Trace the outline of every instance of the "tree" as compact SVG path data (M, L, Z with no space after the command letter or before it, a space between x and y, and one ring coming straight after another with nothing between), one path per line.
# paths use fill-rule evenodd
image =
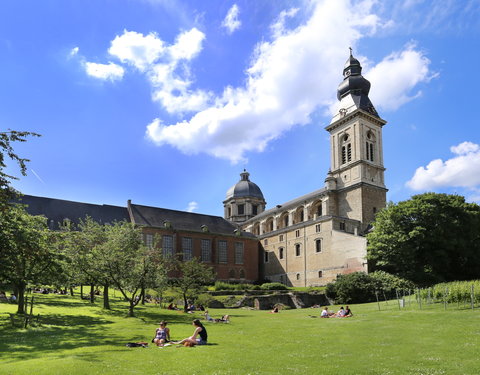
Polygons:
M28 283L32 283L45 282L51 280L51 276L57 268L57 258L55 253L50 246L53 239L54 233L49 231L45 217L29 215L21 205L12 205L0 215L0 278L12 284L16 293L18 294L18 308L17 313L24 314L24 296L26 287Z
M429 285L443 281L466 280L478 277L480 273L480 206L473 203L466 203L463 197L456 195L426 193L414 196L409 200L394 204L390 202L385 209L378 213L373 224L374 230L366 236L368 241L367 256L370 270L382 270L409 280L421 285Z
M64 239L63 243L64 251L66 255L67 263L65 268L70 274L70 278L83 285L85 283L90 284L90 301L94 303L94 287L101 284L104 288L104 308L110 309L108 290L111 281L105 273L99 261L95 255L95 248L105 243L107 239L105 227L87 216L85 219L81 219L78 225L75 227L69 222L64 223L61 227Z
M181 261L177 263L177 270L181 273L181 277L174 280L174 285L182 295L184 302L184 311L187 311L188 305L188 296L195 297L200 291L201 287L212 282L214 278L214 273L212 268L202 263L195 257L190 260L182 262Z
M6 156L18 164L21 174L25 176L26 174L26 164L29 160L18 156L14 151L12 144L14 142L25 142L27 137L32 136L37 137L41 135L32 132L14 131L11 130L6 132L0 132L0 206L5 206L15 196L15 192L10 185L10 181L18 178L5 173L4 170L6 167Z
M162 266L162 259L159 251L144 245L141 238L141 230L130 223L126 222L118 222L111 225L105 225L106 242L95 247L93 251L93 256L98 263L99 270L104 273L112 282L114 286L118 289L129 303L129 309L128 316L134 316L134 307L140 302L142 290L154 279L158 267Z

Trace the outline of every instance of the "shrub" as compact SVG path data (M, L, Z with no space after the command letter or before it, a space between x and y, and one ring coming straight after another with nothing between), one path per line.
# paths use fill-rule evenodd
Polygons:
M276 282L271 282L273 283L265 283L261 285L261 289L264 290L286 290L288 289L284 284Z
M410 281L388 273L383 271L376 271L368 275L373 279L375 286L376 290L381 291L389 298L396 298L396 291L403 291L403 292L415 289L416 287L414 283Z
M327 293L334 288L334 292L336 296L335 300L338 303L346 304L353 303L360 303L371 302L375 300L375 284L374 279L365 273L361 272L356 272L344 275L339 275L332 287L330 282L327 286ZM326 294L330 298L334 298L329 295Z

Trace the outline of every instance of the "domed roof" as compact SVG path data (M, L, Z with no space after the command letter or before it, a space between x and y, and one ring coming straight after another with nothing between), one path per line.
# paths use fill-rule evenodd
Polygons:
M226 195L226 199L241 197L251 197L258 198L264 200L263 194L260 188L254 183L249 180L249 174L245 169L240 175L242 179L238 182L228 190Z

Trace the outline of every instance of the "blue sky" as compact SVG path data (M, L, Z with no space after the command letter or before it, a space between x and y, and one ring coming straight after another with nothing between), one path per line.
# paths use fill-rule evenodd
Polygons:
M262 190L269 208L322 187L329 167L329 139L324 127L330 122L336 102L336 92L350 45L372 84L370 97L381 117L388 121L383 134L388 199L396 202L425 191L465 194L468 200L480 202L480 124L477 116L480 50L480 0L333 1L281 0L236 1L150 0L7 0L0 2L0 129L30 130L43 135L15 147L19 154L30 159L28 175L13 184L22 193L85 202L125 206L128 198L135 203L223 216L223 199L228 188L239 180L239 174L245 167ZM13 166L8 170L18 176L18 169Z

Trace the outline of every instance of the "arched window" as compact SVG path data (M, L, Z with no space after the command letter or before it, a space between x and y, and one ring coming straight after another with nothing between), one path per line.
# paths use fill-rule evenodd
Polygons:
M301 273L297 273L296 276L296 280L300 280L301 275L299 274Z
M245 272L242 268L239 272L239 276L241 279L245 279Z
M341 160L342 164L344 164L351 161L352 159L352 147L349 135L348 134L344 134L341 138Z
M320 269L320 271L318 271L318 277L321 278L323 277L323 273Z
M284 259L284 249L285 248L281 247L279 249L279 259Z
M375 156L375 137L372 131L369 130L366 135L365 151L366 155L366 159L373 162L375 159L374 154Z
M301 245L297 243L296 245L295 243L295 254L296 256L300 256L301 254Z
M235 279L235 271L234 269L230 269L229 274L229 278L233 279L234 277Z

